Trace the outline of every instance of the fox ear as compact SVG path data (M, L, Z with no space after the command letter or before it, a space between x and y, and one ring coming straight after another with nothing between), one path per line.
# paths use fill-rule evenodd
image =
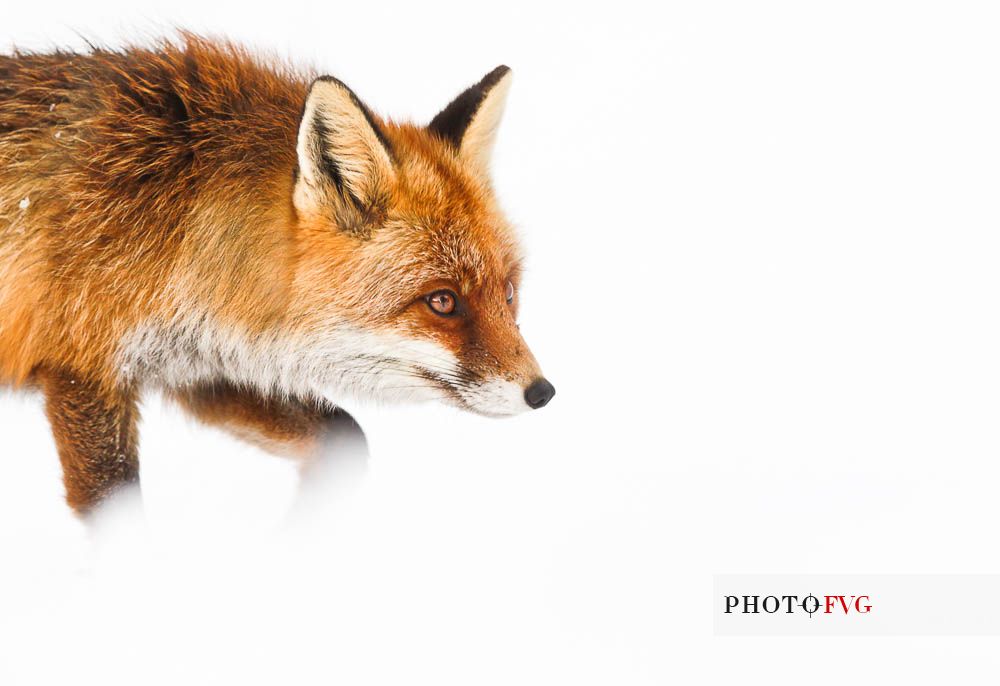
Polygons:
M334 77L321 77L313 82L307 97L298 133L297 146L298 169L293 202L300 215L311 216L332 213L342 229L357 233L366 233L374 222L382 216L395 183L396 175L390 146L373 115L348 87Z
M492 150L512 78L512 71L506 66L499 66L484 77L480 82L464 91L432 120L428 129L453 145L462 157L468 160L483 173L488 173Z

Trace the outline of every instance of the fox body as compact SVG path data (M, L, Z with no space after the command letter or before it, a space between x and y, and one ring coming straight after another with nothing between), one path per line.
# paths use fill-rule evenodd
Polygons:
M385 400L439 400L487 415L508 415L545 404L553 395L516 326L521 258L515 236L494 200L488 173L489 158L511 76L502 66L460 95L425 127L380 119L338 79L305 74L257 58L237 47L188 35L179 42L126 50L0 56L0 384L41 388L63 467L68 503L82 513L138 475L136 399L145 388L159 388L197 417L283 453L310 454L324 445L333 425L349 418L332 403L348 395Z

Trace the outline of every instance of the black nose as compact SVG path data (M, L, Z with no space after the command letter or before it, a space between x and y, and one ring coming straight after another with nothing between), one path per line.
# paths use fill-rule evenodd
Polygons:
M533 409L537 409L546 405L552 398L555 394L555 388L545 378L539 378L530 384L525 391L524 395L526 403Z

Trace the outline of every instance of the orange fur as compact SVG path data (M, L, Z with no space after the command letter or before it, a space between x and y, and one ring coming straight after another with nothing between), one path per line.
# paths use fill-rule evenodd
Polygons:
M333 326L429 345L457 359L458 371L423 374L461 403L448 381L466 385L494 378L524 385L540 374L515 325L516 307L504 302L505 283L519 281L520 257L515 238L495 202L485 165L502 102L484 101L482 123L470 125L474 141L459 146L430 128L385 120L371 113L341 83L261 60L235 46L186 35L181 43L109 52L0 55L0 384L40 384L46 389L62 455L80 454L80 426L101 421L65 409L66 386L51 379L75 378L104 402L108 417L134 416L134 396L143 385L224 384L233 391L217 408L187 399L187 408L214 424L240 423L277 440L305 440L317 430L315 418L288 424L293 407L319 407L315 388L288 389L273 377L251 390L246 369L226 357L266 343L286 356ZM317 159L338 158L329 179L303 165L300 128L307 98L315 98L329 120L316 120ZM431 313L422 298L442 286L462 297L464 317L445 320ZM165 359L175 357L202 376L172 381L165 377ZM70 498L83 509L90 496L76 494ZM275 402L291 402L265 421ZM217 362L218 376L203 371Z
M288 295L279 284L290 282L289 228L293 218L288 200L278 201L292 176L297 115L309 81L266 68L236 48L218 46L190 37L183 47L165 45L161 50L0 57L0 269L3 285L0 307L0 374L9 381L22 383L40 366L86 369L108 387L118 384L111 357L118 339L144 316L173 305L161 296L179 270L184 270L190 298L206 298L227 315L260 327L282 314ZM238 221L246 232L236 246L226 229ZM235 294L250 294L254 308L234 308Z

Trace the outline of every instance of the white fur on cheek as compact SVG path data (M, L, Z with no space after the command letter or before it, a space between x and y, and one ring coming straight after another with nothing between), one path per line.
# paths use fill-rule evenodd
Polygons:
M483 414L494 416L509 416L518 414L529 409L524 397L524 389L521 385L499 378L494 378L483 383L461 388L459 394L464 402L472 409Z
M394 333L372 333L354 329L348 334L341 332L336 345L338 362L331 381L323 389L322 394L335 403L338 394L347 393L352 396L388 402L415 402L429 400L448 400L448 395L439 385L423 376L427 373L448 378L456 375L459 367L457 359L449 350L430 341L417 339Z
M528 410L522 385L496 377L480 383L464 381L458 360L452 352L435 342L388 331L372 332L341 322L329 322L325 325L293 333L275 329L251 336L237 328L224 326L207 315L146 323L126 335L119 348L117 360L122 377L165 387L178 387L221 380L254 388L267 395L323 397L335 403L351 398L387 402L412 402L439 400L490 416L510 416Z
M437 344L391 332L371 332L340 322L293 334L272 330L251 336L236 328L222 326L207 315L147 323L129 333L120 344L117 359L122 376L169 387L175 387L222 379L256 388L265 394L325 396L333 402L348 397L390 402L447 399L448 395L440 386L424 377L428 373L446 378L455 377L459 364L451 352Z

